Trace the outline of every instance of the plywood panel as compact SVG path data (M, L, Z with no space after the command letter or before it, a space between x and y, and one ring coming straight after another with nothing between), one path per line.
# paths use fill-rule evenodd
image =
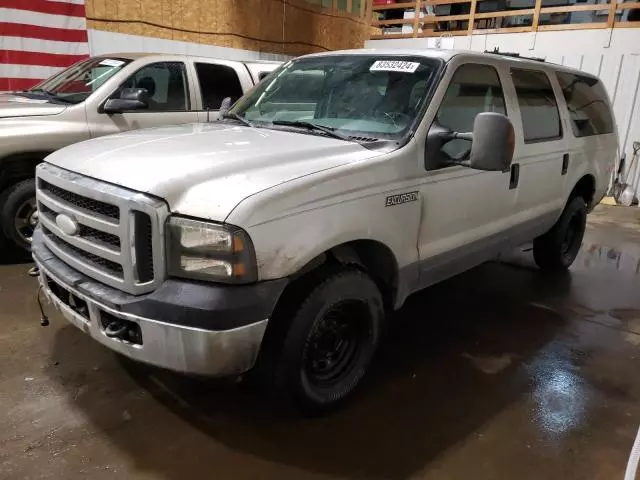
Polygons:
M148 36L179 41L211 44L241 49L281 53L292 53L299 54L333 49L362 47L371 30L369 23L356 12L352 14L336 11L311 4L302 0L101 0L87 0L88 27L114 32Z

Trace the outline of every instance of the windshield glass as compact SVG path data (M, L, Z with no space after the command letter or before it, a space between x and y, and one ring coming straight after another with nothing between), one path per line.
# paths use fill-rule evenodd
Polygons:
M26 92L36 95L42 95L52 100L56 100L66 103L81 103L107 80L132 61L128 59L100 57L95 57L76 64L42 82Z
M290 122L306 122L328 128L347 137L363 137L379 139L397 139L403 137L410 129L427 100L428 92L438 67L437 61L423 57L367 55L327 55L291 61L265 78L258 86L236 104L229 113L239 116L258 127L293 126Z

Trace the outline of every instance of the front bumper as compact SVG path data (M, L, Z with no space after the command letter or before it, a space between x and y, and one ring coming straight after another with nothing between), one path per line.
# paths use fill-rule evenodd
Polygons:
M169 280L155 292L147 295L133 296L113 289L91 279L57 259L44 245L39 230L34 235L32 247L33 257L40 270L39 282L47 298L68 321L110 349L138 361L185 373L213 376L226 376L239 374L251 369L256 360L270 314L286 284L286 280L270 282L249 286L219 286L187 281ZM137 331L135 342L107 336L106 326L113 321L129 325Z

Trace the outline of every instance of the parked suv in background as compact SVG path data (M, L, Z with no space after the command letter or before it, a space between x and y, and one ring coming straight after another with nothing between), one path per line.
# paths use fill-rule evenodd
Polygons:
M321 410L339 403L354 390L369 367L384 330L386 312L400 308L410 294L498 256L502 252L533 240L537 265L551 272L567 269L579 253L588 212L603 197L617 154L618 140L607 94L598 78L562 66L498 55L429 50L357 50L311 55L288 62L235 104L225 121L145 130L80 143L51 154L37 169L37 196L41 225L34 236L33 251L44 292L69 321L111 349L137 360L178 371L209 375L238 375L253 368L273 394L306 410Z
M165 125L189 123L217 118L222 100L227 97L237 100L266 74L279 66L278 62L242 62L176 55L134 54L116 54L107 56L94 57L78 63L26 91L0 94L0 243L4 238L11 246L28 249L37 217L35 198L34 173L35 166L55 150L79 141L128 130Z

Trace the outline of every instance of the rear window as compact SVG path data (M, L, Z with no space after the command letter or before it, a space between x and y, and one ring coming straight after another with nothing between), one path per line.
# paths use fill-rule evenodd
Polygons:
M522 120L524 138L525 142L549 141L561 138L562 133L560 117L555 96L549 78L543 71L512 69L512 77L516 91Z
M586 76L558 72L557 76L569 111L573 133L577 137L581 137L612 133L614 129L614 123L604 86L598 79Z

